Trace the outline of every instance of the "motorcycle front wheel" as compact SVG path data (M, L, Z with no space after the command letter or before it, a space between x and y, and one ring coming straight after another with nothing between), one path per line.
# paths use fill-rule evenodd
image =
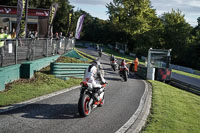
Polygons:
M113 70L115 71L116 70L114 65L112 65Z
M104 95L103 98L100 104L99 103L99 107L102 107L104 105L105 101Z
M91 112L91 105L89 105L89 102L91 98L90 97L88 94L85 94L79 98L78 107L79 114L84 117L88 116Z

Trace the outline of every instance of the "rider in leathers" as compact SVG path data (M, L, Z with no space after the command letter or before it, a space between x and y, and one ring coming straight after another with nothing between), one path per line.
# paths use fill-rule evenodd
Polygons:
M116 60L113 54L111 54L110 58L110 62L113 61L115 61Z
M97 82L95 79L96 74L97 76L98 70L98 65L100 65L100 62L96 61L95 61L86 69L84 77L84 81L88 81L87 82L92 84L92 88L97 88L99 89L103 86L98 83ZM106 82L102 75L100 74L98 74L99 77L102 83L106 83Z
M124 59L123 59L120 65L120 69L121 68L127 69L129 75L129 70L127 66L125 65L127 65ZM121 77L121 71L119 71L120 75Z

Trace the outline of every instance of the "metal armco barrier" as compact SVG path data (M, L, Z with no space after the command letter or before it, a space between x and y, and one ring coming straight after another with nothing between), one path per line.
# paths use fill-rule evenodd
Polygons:
M170 82L171 83L169 84L182 89L193 93L199 95L200 95L200 87L189 84L178 80L172 78Z
M65 79L66 78L67 80L67 77L71 77L82 78L84 77L84 73L86 69L87 69L90 64L76 63L51 63L50 67L51 71L52 74L59 78Z
M27 38L25 39L18 39L20 40L13 39L15 40L11 39L4 40L4 46L0 48L3 49L3 53L1 49L0 52L0 67L3 67L16 64L20 64L22 62L27 61L31 61L42 58L52 56L57 54L61 54L65 53L69 50L74 48L75 44L75 40L74 38L68 39L70 38L54 39L56 38L51 39L47 38L43 38L35 39Z

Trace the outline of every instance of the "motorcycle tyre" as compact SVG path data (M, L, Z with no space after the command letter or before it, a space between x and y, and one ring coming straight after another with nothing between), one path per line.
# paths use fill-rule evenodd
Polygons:
M112 65L113 70L116 71L115 67L116 66Z
M92 110L91 106L87 107L89 105L87 105L89 102L91 98L90 97L88 94L85 94L79 98L78 107L78 111L81 116L84 117L88 116L91 112L91 108Z
M127 81L128 76L126 71L124 71L124 77L123 75L124 81Z

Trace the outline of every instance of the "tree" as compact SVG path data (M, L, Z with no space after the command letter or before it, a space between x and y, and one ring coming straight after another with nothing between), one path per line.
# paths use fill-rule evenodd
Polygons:
M66 34L67 36L68 24L68 15L71 10L72 10L73 6L71 5L70 4L68 0L58 0L54 2L57 2L59 6L56 14L55 19L53 23L53 26L54 32L63 32L65 36Z
M160 29L160 21L156 15L155 10L156 9L152 9L151 5L149 0L125 0L127 1L119 0L113 0L113 2L110 2L106 7L108 8L108 12L110 20L115 27L116 27L117 31L121 32L125 34L125 38L121 40L127 39L125 40L128 44L129 49L134 49L135 52L142 50L140 53L145 52L152 46L154 45L154 41L158 41L160 39L156 38L152 39L151 35L155 37L156 37L155 34L158 29Z
M173 10L169 13L164 13L161 18L164 26L164 31L163 36L165 44L164 43L163 48L168 49L172 48L172 62L180 64L185 64L184 54L190 45L192 41L192 37L191 35L192 27L185 21L184 14L183 16L180 10L178 10L176 11L172 9Z
M17 6L17 1L19 0L1 0L0 3L0 5L4 5L13 6Z

